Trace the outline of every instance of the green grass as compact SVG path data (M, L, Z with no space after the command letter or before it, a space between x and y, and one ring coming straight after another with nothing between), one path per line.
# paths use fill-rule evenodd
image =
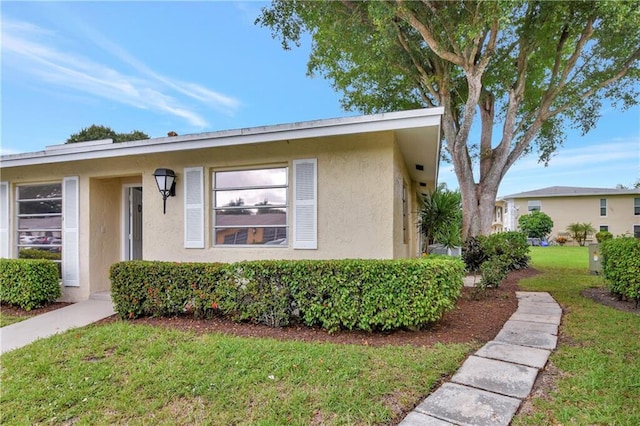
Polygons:
M397 414L393 408L409 409L428 394L442 376L454 372L473 348L469 345L437 345L431 348L404 346L375 347L311 343L252 338L241 338L214 334L199 336L192 333L117 322L107 325L86 327L31 344L2 356L2 391L0 397L0 424L70 423L89 424L249 424L273 425L292 424L388 424Z
M30 317L28 316L16 316L10 315L3 313L0 309L0 327L2 327L15 323L22 321Z
M521 281L520 286L525 290L549 292L560 303L564 310L559 347L551 356L551 362L559 371L554 390L544 398L535 398L534 403L534 413L527 415L517 415L514 425L560 424L567 425L640 425L640 315L622 312L596 303L580 295L584 288L607 286L601 277L590 275L588 271L588 249L584 247L534 247L532 251L532 266L541 271L541 275Z

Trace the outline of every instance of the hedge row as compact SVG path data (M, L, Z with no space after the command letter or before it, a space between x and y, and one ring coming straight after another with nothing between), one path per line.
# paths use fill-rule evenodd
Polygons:
M57 264L49 260L23 259L0 259L0 302L17 306L27 311L36 308L43 306L56 300L62 294L59 283L58 270Z
M601 243L602 265L603 274L609 283L610 288L612 293L640 302L640 239L632 237L620 237L606 240Z
M457 259L417 259L403 260L253 261L225 264L181 263L137 261L121 262L111 267L112 297L119 316L123 318L176 315L189 312L199 317L224 315L236 321L246 321L276 326L299 322L309 326L319 326L329 331L344 329L376 330L411 329L419 328L440 318L444 312L453 308L461 290L464 264Z

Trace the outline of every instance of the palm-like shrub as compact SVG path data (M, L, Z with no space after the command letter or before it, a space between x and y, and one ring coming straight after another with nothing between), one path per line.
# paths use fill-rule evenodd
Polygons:
M429 244L439 243L448 247L452 247L461 245L461 230L462 222L461 195L459 191L452 191L446 188L446 184L440 184L436 190L424 196L420 200L421 204L419 214L419 229L424 238L424 252Z
M581 246L584 246L588 236L594 234L597 230L589 223L577 223L572 223L567 226L566 230L571 233L571 237Z

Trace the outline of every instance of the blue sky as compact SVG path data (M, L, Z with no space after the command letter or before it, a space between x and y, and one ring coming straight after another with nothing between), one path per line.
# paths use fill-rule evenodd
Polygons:
M253 24L265 2L3 2L1 6L1 115L0 148L4 154L42 150L45 146L63 143L69 135L93 124L106 125L121 133L139 129L152 137L166 136L168 130L184 134L348 116L340 107L340 96L325 79L305 76L309 46L284 52L277 40L271 38L269 30ZM507 174L500 188L500 195L558 185L572 186L613 187L618 184L630 185L640 177L640 107L622 113L608 107L603 111L597 127L585 136L573 132L546 169L534 156L522 158ZM454 189L457 184L450 165L442 164L439 180Z

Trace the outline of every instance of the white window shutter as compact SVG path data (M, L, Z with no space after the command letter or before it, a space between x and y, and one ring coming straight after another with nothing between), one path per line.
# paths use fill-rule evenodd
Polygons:
M293 167L293 249L317 249L317 159L313 159L293 160Z
M9 183L5 181L0 183L0 258L10 258L9 228Z
M79 178L77 177L66 177L63 179L62 192L62 216L63 220L62 239L62 277L63 285L69 287L80 287L79 272Z
M184 169L184 222L185 226L184 231L184 248L204 248L205 243L204 240L204 184L203 180L204 176L204 167L190 167Z

